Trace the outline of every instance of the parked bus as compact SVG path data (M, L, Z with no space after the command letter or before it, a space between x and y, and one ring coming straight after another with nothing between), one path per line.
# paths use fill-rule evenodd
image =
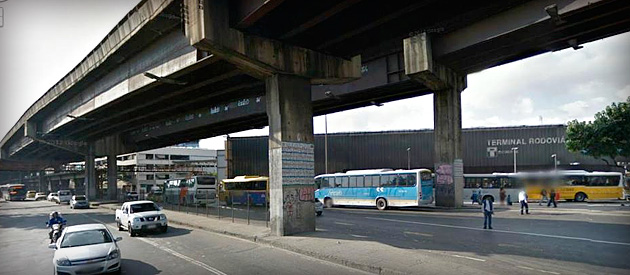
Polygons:
M403 207L425 205L429 204L433 202L433 180L431 171L427 169L401 170L381 169L376 170L356 170L343 173L329 174L319 175L315 177L315 182L316 186L315 197L324 203L326 207L331 207L335 205L358 206L375 206L380 210L384 210L390 207Z
M567 170L565 171L538 172L503 173L483 174L464 174L464 180L465 184L463 196L465 201L472 196L472 192L481 186L482 190L481 199L489 198L495 201L499 200L499 191L502 186L505 190L507 195L511 195L512 201L516 202L519 191L525 189L528 195L531 200L540 200L542 197L540 193L543 188L547 189L547 194L553 187L561 200L574 201L617 199L624 199L624 187L622 174L618 172L589 172L582 170Z
M269 192L268 185L268 177L258 176L238 176L233 179L226 179L221 182L219 186L219 200L229 205L233 204L247 204L249 198L250 205L263 205L268 203L268 196Z
M217 180L215 176L192 176L194 177L183 179L174 179L166 180L164 184L165 188L164 197L165 202L174 204L179 203L184 205L191 204L211 204L215 203L216 194Z
M22 184L8 184L0 186L0 189L3 199L7 201L20 200L25 200L27 191L24 185Z

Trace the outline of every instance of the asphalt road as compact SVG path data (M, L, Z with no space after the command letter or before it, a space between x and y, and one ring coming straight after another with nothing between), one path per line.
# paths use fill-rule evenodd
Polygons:
M44 201L4 202L0 201L0 274L50 274L53 270L52 257L54 251L47 248L48 238L45 223L50 212L55 210L60 211L68 221L69 225L99 222L107 224L114 235L124 237L119 244L121 249L123 274L317 274L365 274L364 272L290 252L226 236L173 225L166 234L153 234L132 238L125 232L119 232L114 227L114 217L110 210L94 209L71 210L67 205L60 206Z
M565 203L556 208L549 208L530 204L530 215L521 215L516 207L495 209L496 214L493 219L493 230L484 230L481 210L472 210L461 212L452 212L421 210L397 210L379 211L375 209L335 208L326 210L323 217L318 220L318 230L331 233L326 236L352 240L374 241L408 250L410 257L415 253L437 253L460 263L465 262L474 268L497 274L523 273L570 274L580 273L593 274L630 274L630 207L619 204L571 204Z

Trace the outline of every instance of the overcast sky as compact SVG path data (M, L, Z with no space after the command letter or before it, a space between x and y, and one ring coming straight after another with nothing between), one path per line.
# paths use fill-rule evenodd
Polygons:
M570 120L592 120L594 114L613 102L625 100L630 94L630 32L587 44L582 49L575 51L571 49L546 54L468 75L468 87L462 94L463 127L480 127L528 125L550 124L563 124ZM0 29L0 135L3 136L32 104L85 57L138 1L120 0L10 0L0 4L4 9L4 27ZM328 115L328 132L424 129L433 127L432 95L409 99L387 103L381 107L367 107ZM202 140L202 147L217 149L223 148L224 136ZM267 128L232 134L232 136L263 135L269 133ZM314 118L315 133L324 133L324 116Z

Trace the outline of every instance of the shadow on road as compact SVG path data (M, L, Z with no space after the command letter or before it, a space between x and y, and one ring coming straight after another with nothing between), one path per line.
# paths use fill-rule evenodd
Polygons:
M123 258L121 263L122 271L121 273L124 274L143 275L160 274L162 271L151 265L144 262L130 259L125 259Z

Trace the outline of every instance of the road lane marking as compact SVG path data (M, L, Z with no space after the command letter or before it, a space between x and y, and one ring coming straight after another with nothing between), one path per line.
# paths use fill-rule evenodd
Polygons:
M354 224L342 222L335 222L337 221L333 222L336 224L348 226L354 226Z
M427 237L433 237L433 235L431 234L416 232L406 231L402 232L405 234L409 234L422 236Z
M543 273L553 274L556 275L560 275L560 273L552 271L548 271L539 269L535 269L530 267L522 266L517 266L515 267L519 268L532 271L537 271Z
M368 238L368 236L359 235L351 234L349 235L357 238Z
M221 271L202 262L196 260L166 247L162 246L159 244L144 238L138 237L135 240L139 240L151 245L161 250L195 265L196 265L216 275L228 275ZM81 214L85 217L96 222L101 223L110 228L117 230L117 228L109 224L99 220L91 217L85 214Z
M481 259L472 257L464 256L453 254L451 256L459 258L461 258L477 261L483 262L487 261L485 259Z
M365 217L367 219L386 221L394 222L415 224L440 227L460 229L479 231L512 234L526 235L531 236L552 238L573 240L586 241L597 243L610 244L617 245L630 246L630 243L617 242L600 240L596 240L587 238L577 237L564 236L560 235L553 235L534 233L526 232L522 232L503 230L495 230L497 229L489 230L483 229L470 227L440 224L409 221L383 218Z

